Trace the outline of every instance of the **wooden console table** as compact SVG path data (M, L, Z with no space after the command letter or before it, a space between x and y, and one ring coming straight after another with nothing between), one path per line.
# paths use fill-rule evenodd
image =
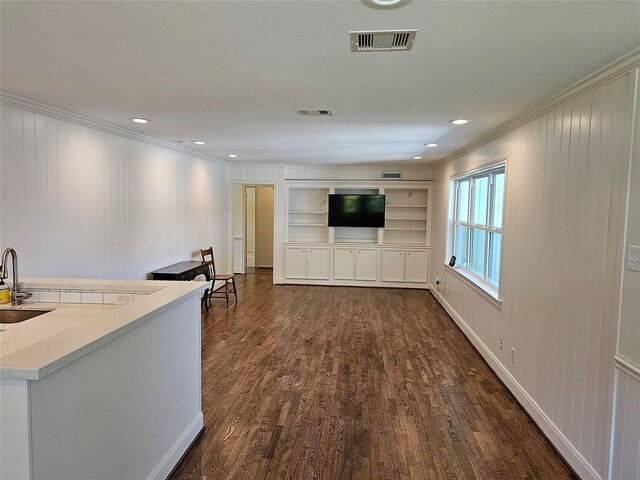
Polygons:
M185 261L151 272L152 281L153 280L186 281L193 280L196 276L201 274L205 275L207 281L210 281L209 268L210 262L196 261ZM207 299L208 299L209 288L206 288L202 301L202 304L207 310L209 307Z

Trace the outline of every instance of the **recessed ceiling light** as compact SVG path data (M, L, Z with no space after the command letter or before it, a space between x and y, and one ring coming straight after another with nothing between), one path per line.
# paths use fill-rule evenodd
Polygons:
M437 147L439 145L436 143L428 143L424 145L427 146L425 147L432 148Z
M132 118L131 120L136 123L143 124L151 123L150 122L150 120L143 118Z
M422 159L422 157L420 156L413 156L413 159L420 160L418 159Z
M192 143L199 145L203 145L206 143L203 141L197 140L193 140Z
M469 121L465 119L454 119L449 121L449 123L451 123L455 125L463 125L468 123Z
M382 9L389 8L396 8L404 5L410 2L412 0L361 0L364 4L370 7Z
M231 158L235 158L238 156L235 154L228 154L227 156Z

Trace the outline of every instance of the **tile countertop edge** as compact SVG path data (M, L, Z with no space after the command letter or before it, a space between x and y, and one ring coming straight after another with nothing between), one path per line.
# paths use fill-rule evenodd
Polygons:
M116 309L105 312L91 319L89 323L83 324L52 336L16 352L4 358L0 367L0 378L7 379L37 380L46 376L132 330L145 322L193 296L201 294L209 284L205 282L152 282L158 287L154 293L144 298ZM133 282L123 281L119 286L130 285L140 287ZM40 356L40 360L33 360Z

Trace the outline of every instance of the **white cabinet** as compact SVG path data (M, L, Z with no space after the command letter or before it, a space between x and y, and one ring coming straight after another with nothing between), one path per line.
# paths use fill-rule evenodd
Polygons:
M381 281L398 282L403 282L404 278L405 262L404 258L405 254L403 249L383 249L381 253Z
M378 257L376 249L365 249L360 248L356 249L355 268L355 280L373 281L377 281L377 273Z
M298 279L302 279L307 278L306 274L307 252L307 248L301 247L285 247L285 275L287 278Z
M311 279L318 279L329 280L329 268L330 248L308 248L307 257L307 274L306 278Z
M378 263L377 250L372 248L371 249L353 248L343 247L345 248L334 248L333 275L333 280L352 280L373 281L377 280Z
M383 249L381 255L381 262L382 268L381 281L394 282L421 283L428 283L429 253L427 250L410 249Z
M355 248L334 248L333 271L333 278L337 280L355 280Z
M405 264L404 281L417 283L421 282L426 283L428 280L429 254L427 250L411 250L407 249L405 252Z
M320 247L315 248L297 247L285 247L285 277L291 279L308 279L329 280L329 270L330 248Z

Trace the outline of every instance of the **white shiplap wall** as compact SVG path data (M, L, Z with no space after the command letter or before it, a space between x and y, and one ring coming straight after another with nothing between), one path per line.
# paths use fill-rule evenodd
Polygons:
M43 276L68 277L144 279L149 271L192 258L200 247L212 245L221 253L217 259L221 268L230 267L226 216L228 209L228 166L159 147L3 104L1 108L0 206L0 247L13 246L19 253L20 276Z
M558 448L583 478L605 478L608 465L615 334L617 321L630 134L630 78L627 74L577 98L476 150L441 166L436 173L437 190L434 196L433 258L430 284L435 285L435 276L445 277L446 240L445 219L448 194L448 179L455 174L507 156L507 187L501 284L502 310L497 308L450 272L446 277L443 302L492 366L525 406ZM511 363L511 347L516 349L515 364ZM502 337L505 348L498 348Z
M611 480L636 480L640 478L640 420L639 416L640 402L640 369L631 365L618 363L616 370L616 384L615 425L613 435L613 452L611 468Z
M424 166L383 166L379 167L367 166L287 166L285 172L285 178L288 180L364 180L377 181L381 180L383 172L402 172L403 176L403 180L433 180L433 174L432 169Z

